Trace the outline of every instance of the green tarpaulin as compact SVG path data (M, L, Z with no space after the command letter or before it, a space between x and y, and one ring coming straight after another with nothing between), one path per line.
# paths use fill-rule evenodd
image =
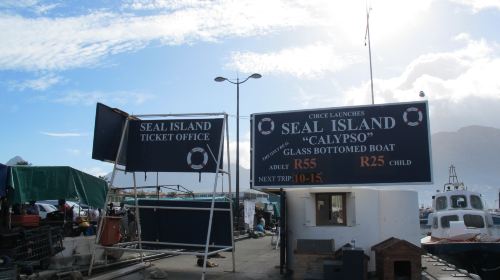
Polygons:
M10 198L13 203L20 203L32 201L61 199L72 200L78 200L82 203L97 208L102 208L105 203L107 185L106 181L69 167L51 167L17 166L12 166L7 182L7 185L14 189Z

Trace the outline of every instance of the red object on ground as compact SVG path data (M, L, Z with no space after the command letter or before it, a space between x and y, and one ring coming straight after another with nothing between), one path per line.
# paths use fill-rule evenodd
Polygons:
M110 246L115 244L119 242L120 240L120 225L121 217L104 217L102 234L101 232L100 244L104 246Z
M40 226L39 225L40 221L40 217L37 215L12 215L11 218L11 224L14 226L34 227Z

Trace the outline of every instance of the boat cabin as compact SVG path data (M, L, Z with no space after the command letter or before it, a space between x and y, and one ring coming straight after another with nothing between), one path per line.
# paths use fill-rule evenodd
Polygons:
M466 190L464 186L460 185L446 184L445 187L445 191L434 196L433 201L433 208L437 211L449 210L462 209L470 209L483 210L484 206L481 197L480 193L473 192Z
M484 204L480 194L476 192L469 191L461 184L445 184L444 191L436 194L433 198L433 208L435 212L430 214L428 221L431 231L432 236L437 238L462 239L466 239L471 238L479 234L490 234L489 229L493 224L491 217L484 209Z

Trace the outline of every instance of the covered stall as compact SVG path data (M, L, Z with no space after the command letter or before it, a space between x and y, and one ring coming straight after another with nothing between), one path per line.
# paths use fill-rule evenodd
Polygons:
M76 199L83 203L96 208L102 208L105 202L107 189L107 185L106 181L83 172L67 166L11 166L7 181L7 186L13 189L9 196L10 203L22 203L31 201L35 201L57 199Z
M41 222L38 215L24 211L23 206L26 202L43 201L73 200L95 208L102 208L105 204L107 188L107 183L103 180L67 166L44 167L38 166L0 166L0 194L2 198L2 210L6 209L7 217L2 214L2 222L11 221L0 233L0 256L6 256L23 267L34 266L46 269L52 256L64 249L63 242L63 236L74 236L77 228L80 233L93 228L83 217L75 224L72 219L67 219L66 213L67 209L50 213L54 215ZM12 205L12 215L9 209ZM70 213L74 210L69 208Z

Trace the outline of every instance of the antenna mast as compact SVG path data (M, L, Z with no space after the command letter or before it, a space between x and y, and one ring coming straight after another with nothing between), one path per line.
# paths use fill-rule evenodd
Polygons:
M374 95L373 82L372 65L371 46L370 36L369 21L369 15L371 8L368 7L368 2L366 8L367 22L365 36L365 47L366 45L366 41L368 41L369 57L370 72L371 90L371 94L372 104L374 104Z

